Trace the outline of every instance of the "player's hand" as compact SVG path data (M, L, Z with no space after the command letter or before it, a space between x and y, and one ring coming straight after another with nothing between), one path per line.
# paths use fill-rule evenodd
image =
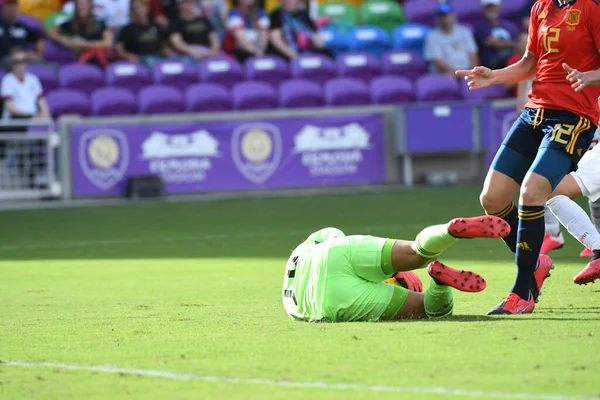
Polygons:
M569 66L568 64L564 63L562 65L564 69L568 72L567 78L572 84L572 88L577 92L583 90L586 86L598 85L599 83L593 72L582 72Z
M422 282L418 276L414 272L410 271L401 272L397 273L394 277L399 284L409 290L417 292L423 292L423 287Z
M493 74L492 70L486 67L481 66L477 66L470 70L459 70L455 72L456 75L462 77L466 80L468 84L469 90L475 90L484 88L492 85L492 80Z

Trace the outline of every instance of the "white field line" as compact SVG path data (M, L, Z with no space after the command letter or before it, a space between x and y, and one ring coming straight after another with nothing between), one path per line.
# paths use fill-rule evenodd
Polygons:
M308 382L267 379L257 378L242 378L199 375L188 373L181 373L166 371L129 368L122 368L111 366L89 366L73 364L40 362L8 361L0 361L0 366L12 366L38 368L55 368L69 370L139 375L138 376L156 377L182 381L196 381L215 382L235 384L248 384L297 388L304 388L349 391L380 392L403 393L432 394L443 396L456 396L480 398L491 398L537 400L584 400L599 399L600 397L573 396L556 394L543 394L474 390L469 390L440 387L398 386L369 385L346 383Z
M311 233L309 229L300 230L272 231L261 231L241 233L231 233L200 235L183 236L136 238L131 238L100 240L81 241L46 243L36 243L0 246L0 252L31 250L76 248L97 247L107 247L124 245L147 244L172 243L207 240L218 240L241 239L283 236L299 236L299 239L307 236ZM360 232L364 234L368 234L377 231L388 231L393 230L400 232L417 229L426 227L423 225L417 225L413 224L409 225L395 224L397 225L388 225L364 227L360 227L347 229L347 231Z

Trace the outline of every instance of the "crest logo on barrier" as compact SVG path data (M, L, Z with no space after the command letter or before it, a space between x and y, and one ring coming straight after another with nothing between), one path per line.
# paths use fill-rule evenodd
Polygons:
M258 123L250 123L238 127L233 133L232 140L232 157L237 168L247 179L257 184L265 182L276 170L281 160L282 150L281 138L279 130L276 126L270 124Z
M79 142L79 162L84 174L90 182L102 190L106 190L112 187L120 181L124 176L129 163L129 154L128 143L125 134L117 130L105 129L99 129L85 132L82 136Z

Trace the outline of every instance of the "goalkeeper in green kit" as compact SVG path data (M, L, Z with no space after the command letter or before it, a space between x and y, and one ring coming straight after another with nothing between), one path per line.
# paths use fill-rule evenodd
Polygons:
M287 262L283 286L283 302L285 310L291 318L310 322L323 321L336 322L396 320L410 318L437 318L449 316L453 313L453 301L452 288L467 292L478 292L486 288L485 280L474 272L453 269L435 260L442 252L460 238L499 238L510 234L510 226L503 220L493 215L469 218L457 218L446 224L431 226L420 232L414 241L397 240L357 235L347 236L337 228L326 228L312 234L293 251ZM432 281L427 290L423 294L421 282L417 275L409 271L427 266Z

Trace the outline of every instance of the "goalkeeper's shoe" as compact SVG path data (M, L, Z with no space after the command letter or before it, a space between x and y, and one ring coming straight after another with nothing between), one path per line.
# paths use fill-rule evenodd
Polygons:
M551 276L550 272L554 267L553 263L551 258L545 254L540 254L536 268L534 272L534 278L532 282L531 292L534 300L537 304L538 298L541 294L541 289L546 278Z
M503 301L494 307L487 313L488 315L511 314L519 314L532 313L535 306L535 302L532 295L530 293L529 299L525 300L515 293L510 292L507 297L503 298Z
M409 290L416 292L423 292L423 286L422 282L418 276L414 272L410 271L396 273L393 277L384 281L387 283L398 286L401 286Z
M450 221L448 225L448 232L453 236L457 238L463 238L467 239L476 238L499 238L507 236L511 230L510 225L502 219L495 216L487 215L485 216L466 218L457 218Z
M580 254L580 257L584 257L588 258L593 256L593 254L592 250L588 249L589 248L584 248Z
M540 252L540 254L546 254L553 250L557 250L563 247L565 242L564 237L560 231L557 236L549 235L551 234L546 233L544 237Z
M573 279L574 283L581 285L581 284L594 283L596 279L600 279L600 251L594 251L594 257L590 263L578 274Z
M429 274L437 283L449 286L464 292L480 292L486 288L486 280L474 272L462 270L456 270L445 265L438 261L433 261L428 265L427 270Z

